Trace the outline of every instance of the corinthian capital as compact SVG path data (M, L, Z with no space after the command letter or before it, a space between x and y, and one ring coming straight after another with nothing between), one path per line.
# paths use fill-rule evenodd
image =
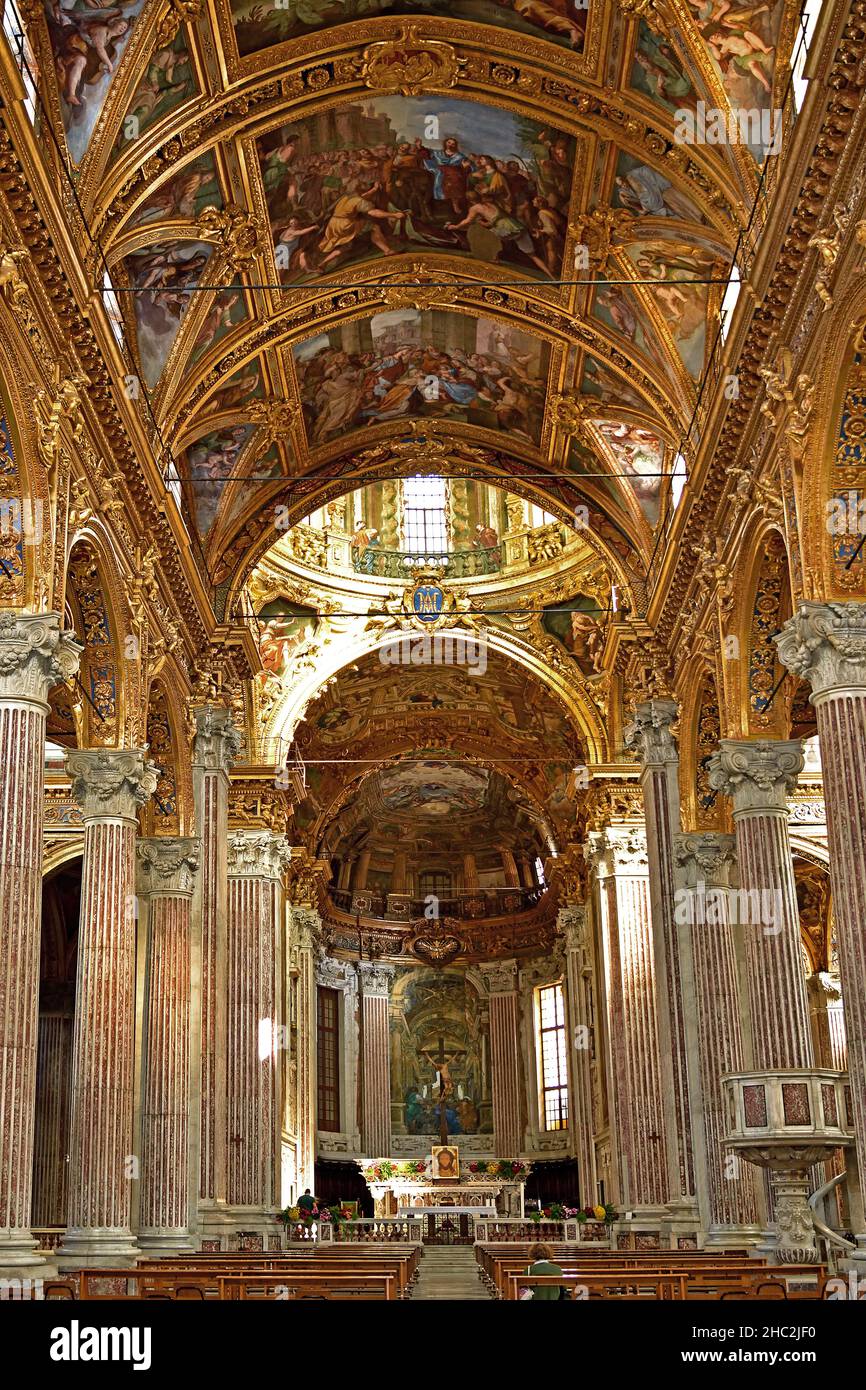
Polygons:
M138 865L138 890L141 895L191 897L199 864L200 842L199 838L151 837L139 839L136 846Z
M61 631L59 616L53 613L39 615L9 611L0 612L0 699L38 702L45 705L51 687L72 677L78 668L83 645L71 631Z
M733 799L734 813L787 812L787 797L794 789L805 762L800 740L758 740L754 741L722 740L719 748L709 761L709 785Z
M683 869L687 888L694 888L701 884L710 887L727 886L730 871L736 861L735 848L735 836L726 832L683 832L674 835L674 859Z
M858 602L821 603L810 601L803 602L795 615L786 622L775 639L780 659L787 669L810 682L815 697L847 688L866 689L866 603Z
M499 995L516 992L518 970L516 960L506 960L488 964L481 964L480 970L486 981L489 995Z
M144 805L156 789L158 781L158 769L147 757L144 750L99 750L74 750L66 753L66 769L72 781L72 793L82 807L84 820L104 818L135 820L137 810Z
M565 949L569 951L578 951L584 949L589 943L589 928L587 907L581 905L561 908L557 915L557 926L563 937Z
M193 761L196 766L204 767L208 771L221 771L228 773L237 757L241 744L241 732L234 726L231 710L222 706L206 704L195 707L193 711L195 726L194 751Z
M281 880L291 859L291 850L284 836L272 834L268 831L231 831L228 836L228 876L233 877Z
M388 997L395 974L395 967L375 961L361 961L357 968L363 996L371 996Z
M659 765L678 760L677 745L672 732L672 726L677 721L678 710L676 702L668 699L653 699L636 705L634 721L625 729L625 747L639 752L644 765Z

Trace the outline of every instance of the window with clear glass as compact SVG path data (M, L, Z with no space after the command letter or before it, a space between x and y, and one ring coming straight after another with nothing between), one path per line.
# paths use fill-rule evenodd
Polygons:
M340 1128L339 1064L339 1020L338 1013L339 993L336 989L320 987L317 993L317 1052L318 1128L323 1131L338 1132Z
M416 476L405 479L403 485L403 532L404 548L409 551L423 551L433 553L446 551L448 546L445 479L433 476Z
M564 992L561 984L540 987L536 992L536 1003L538 1038L538 1057L540 1077L540 1104L542 1129L546 1131L562 1130L568 1128L568 1089Z

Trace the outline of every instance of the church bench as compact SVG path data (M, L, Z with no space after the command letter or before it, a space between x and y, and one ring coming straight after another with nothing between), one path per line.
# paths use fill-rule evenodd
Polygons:
M341 1272L305 1269L265 1271L247 1270L241 1272L223 1270L195 1271L83 1270L78 1275L80 1301L93 1301L127 1299L142 1300L163 1297L171 1299L227 1300L257 1297L273 1299L370 1297L390 1302L399 1296L395 1273L378 1268ZM110 1280L111 1288L100 1287Z
M161 1275L214 1277L218 1274L272 1274L285 1280L291 1276L319 1274L323 1277L344 1277L348 1275L361 1279L382 1273L392 1275L396 1282L399 1296L404 1296L413 1280L418 1259L406 1256L393 1259L384 1258L359 1260L352 1259L323 1261L316 1258L251 1260L234 1262L214 1261L183 1263L170 1260L137 1265L136 1271L142 1275Z

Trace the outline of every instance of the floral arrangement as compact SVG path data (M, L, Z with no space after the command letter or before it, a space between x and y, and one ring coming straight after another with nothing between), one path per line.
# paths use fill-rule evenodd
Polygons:
M397 1176L407 1177L424 1176L426 1169L426 1162L422 1158L396 1162L386 1159L380 1159L366 1166L363 1171L365 1179L369 1181L384 1181Z
M597 1222L610 1225L617 1219L616 1208L610 1203L588 1206L582 1209L572 1208L560 1203L554 1202L542 1208L528 1213L529 1219L537 1223L546 1220L556 1221L575 1220L580 1223Z
M468 1172L480 1176L489 1176L512 1180L524 1178L528 1175L528 1164L515 1160L497 1160L488 1162L481 1160L468 1163L467 1168Z
M353 1219L354 1215L351 1209L343 1207L321 1207L317 1205L311 1210L302 1210L297 1206L287 1207L279 1212L277 1219L287 1227L294 1225L299 1225L309 1228L316 1222L326 1223L336 1226L347 1220Z

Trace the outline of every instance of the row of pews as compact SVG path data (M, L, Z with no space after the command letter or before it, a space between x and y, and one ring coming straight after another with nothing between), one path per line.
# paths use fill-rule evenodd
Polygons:
M588 1249L585 1245L552 1244L554 1262L562 1269L562 1276L528 1276L530 1244L480 1244L475 1247L481 1278L495 1299L520 1300L534 1286L562 1288L567 1299L667 1300L772 1299L822 1299L827 1279L827 1267L812 1265L769 1266L743 1252L650 1251L635 1252Z
M210 1301L263 1300L368 1300L389 1301L407 1298L418 1273L421 1249L418 1245L389 1244L385 1246L313 1246L294 1253L201 1253L141 1261L134 1268L81 1270L63 1278L44 1280L42 1294L45 1299Z

